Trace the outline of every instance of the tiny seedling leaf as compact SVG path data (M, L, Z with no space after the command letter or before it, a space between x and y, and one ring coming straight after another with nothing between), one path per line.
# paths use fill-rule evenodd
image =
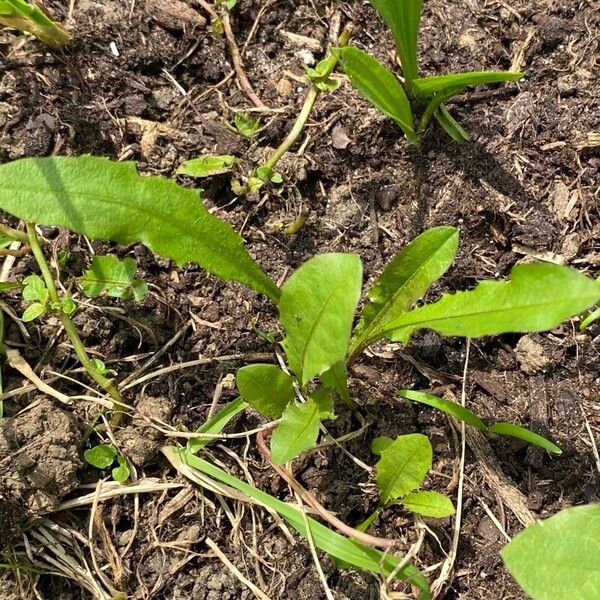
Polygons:
M468 409L457 403L444 398L438 397L427 393L410 390L398 390L399 396L440 410L453 417L465 422L467 424L483 431L487 430L485 423L474 413Z
M127 461L122 455L118 455L117 460L118 466L112 469L111 474L113 479L118 482L122 483L126 481L130 475L130 471L128 466Z
M409 101L403 88L394 73L369 54L355 47L348 46L334 50L340 58L341 65L353 85L365 98L382 112L394 120L403 131L410 142L416 143L412 112Z
M287 334L282 343L285 350L290 368L303 386L314 377L320 375L344 359L348 348L354 312L360 296L362 276L362 266L358 256L350 254L333 253L316 256L305 263L291 275L282 287L282 293L279 305L280 320Z
M28 301L36 301L45 305L47 302L49 293L43 279L37 275L30 275L23 280L24 286L22 292L23 298Z
M237 113L234 118L234 125L239 134L245 137L249 138L254 136L260 128L260 120L249 113Z
M243 239L225 222L210 213L201 202L198 193L161 177L138 175L133 162L114 162L99 156L27 158L0 165L0 208L26 221L48 225L61 226L94 239L111 240L126 246L139 241L158 254L174 260L178 264L193 262L225 280L239 281L264 294L275 302L279 299L279 289L258 266L245 250Z
M352 344L352 348L359 348L378 338L380 332L385 330L388 323L412 307L414 303L423 297L432 284L444 274L453 262L458 246L459 234L457 229L450 227L435 227L418 236L405 247L386 267L381 275L376 279L367 296L368 300L354 333Z
M93 257L90 267L84 274L80 281L82 290L87 297L94 298L105 292L110 297L127 298L133 297L137 301L142 300L148 292L147 284L140 280L135 280L135 274L137 270L137 263L133 258L127 257L121 261L117 257L110 255L100 255Z
M291 460L304 451L314 446L318 437L320 420L320 412L321 408L314 399L308 399L304 404L294 401L289 404L283 414L281 422L273 432L271 440L271 450L273 463L280 465Z
M393 34L405 77L409 83L418 76L418 62L417 41L421 16L422 0L370 0L372 5L391 30Z
M176 170L176 175L184 175L196 178L203 178L230 172L238 161L236 157L231 155L208 155L186 161Z
M376 480L380 491L382 504L401 498L420 486L432 465L432 447L427 437L421 434L409 434L399 436L381 452L381 457L376 466Z
M104 469L112 465L118 454L118 453L114 446L107 444L101 444L88 449L84 453L84 458L87 463L99 469Z
M29 322L34 320L45 313L46 309L45 305L36 302L27 307L24 312L21 319L24 322Z
M524 73L519 72L499 71L483 71L481 72L473 72L455 73L447 75L433 76L415 79L413 82L414 89L417 96L427 98L439 93L443 93L448 90L486 84L517 80L523 77Z
M451 500L446 496L435 491L426 491L420 490L408 494L401 499L401 504L410 511L428 517L442 518L450 516L454 514L455 510Z
M535 600L590 600L600 597L600 503L565 509L547 519L532 525L520 533L502 549L501 555L509 571L528 595Z
M600 289L595 281L570 268L558 265L541 263L537 264L519 264L512 269L509 281L481 281L474 290L444 295L439 301L404 313L387 325L385 337L406 343L414 331L421 328L427 328L449 336L477 337L512 332L533 332L550 330L568 318L580 313L600 299Z
M257 411L267 417L279 420L287 406L295 398L295 394L292 377L282 371L279 367L269 364L253 364L241 368L237 371L236 378L237 387L244 400Z
M517 438L538 446L550 452L558 455L562 454L562 450L555 444L548 440L544 437L531 431L528 429L516 424L505 422L498 422L491 425L487 428L488 432Z

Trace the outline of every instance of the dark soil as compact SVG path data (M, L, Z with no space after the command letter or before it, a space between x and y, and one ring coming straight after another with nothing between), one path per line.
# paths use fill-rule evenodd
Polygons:
M471 287L477 279L503 277L523 257L550 257L597 277L600 252L599 172L600 90L597 64L600 16L596 2L556 0L500 2L427 0L420 42L422 70L427 74L479 69L523 69L528 76L518 83L457 97L451 108L473 139L460 147L434 128L420 153L409 146L393 123L362 101L346 82L334 93L321 95L300 149L284 160L285 184L235 202L226 176L205 184L205 201L247 238L249 251L277 282L314 254L332 250L359 253L369 282L405 243L431 225L447 224L460 227L462 243L454 266L430 294ZM207 152L239 155L245 171L285 137L306 95L302 61L321 57L337 23L355 22L354 42L392 65L393 43L367 2L239 0L231 16L235 34L248 76L262 102L279 111L262 114L263 129L255 139L243 139L226 126L238 110L252 107L236 81L224 37L211 31L201 4L190 0L184 12L175 0L116 2L101 0L76 0L68 26L76 33L72 45L62 54L48 54L38 42L0 32L0 162L31 156L95 154L137 161L140 171L172 177L180 162ZM558 459L511 439L488 440L469 435L460 544L453 572L441 597L490 600L525 597L504 568L498 552L506 541L491 514L511 537L531 518L542 518L570 505L600 500L599 479L584 418L597 438L600 427L600 324L582 333L569 322L547 334L476 340L471 345L467 391L468 405L486 419L516 421L554 439L565 451ZM259 352L272 354L272 347L252 329L275 330L276 313L270 304L239 285L219 282L194 265L180 269L139 247L107 249L136 258L152 292L140 306L103 299L79 310L77 321L87 347L126 378L179 332L179 336L151 369L196 359L243 354L245 359L215 361L192 369L174 370L130 390L127 400L138 407L137 416L120 435L122 447L143 475L186 484L157 453L163 440L149 424L148 411L176 429L196 428L206 419L217 386L222 385L221 404L236 397L228 376ZM134 599L241 599L253 597L205 544L209 537L246 576L272 598L325 598L307 543L299 539L293 546L267 513L234 502L235 528L214 494L184 487L133 498L125 495L102 504L96 513L96 557L115 587ZM98 471L83 467L82 453L93 406L65 407L36 393L5 398L0 431L0 542L4 545L43 514L85 539L90 507L53 513L60 500L92 492L75 487L98 480ZM352 392L371 427L346 449L369 465L376 462L368 447L373 437L420 431L429 436L434 448L434 471L427 484L456 497L459 434L444 415L395 399L397 388L436 389L459 397L466 342L426 333L415 337L401 358L394 346L379 346L351 369ZM340 450L327 449L294 461L294 474L325 506L351 525L359 524L378 504L373 481ZM57 371L85 381L55 322L46 318L23 331L7 320L7 338L45 380ZM257 486L293 502L286 485L264 463L253 442L241 438L213 448L213 457L243 477L235 456L243 458ZM381 583L373 576L340 569L322 555L323 570L336 599L378 599ZM454 520L426 521L431 530L414 562L423 569L442 562L450 544ZM381 514L372 531L396 538L401 555L418 536L412 517L397 507ZM87 241L55 229L43 230L55 249L69 250L66 276L79 276L90 260ZM43 575L36 584L45 599L91 598L75 581ZM35 598L24 574L8 570L0 576L0 598ZM17 258L10 277L18 280L35 269L31 257ZM227 431L244 431L262 422L251 413L238 418ZM358 427L344 411L330 430L340 435ZM9 392L24 384L16 371L5 369L4 387ZM85 393L78 385L56 379L52 385L69 395ZM284 228L301 215L308 217L299 234L285 234ZM68 2L47 2L57 19L66 19ZM21 311L17 295L8 295L10 306ZM285 31L311 38L295 42ZM95 251L106 251L108 245L92 242Z

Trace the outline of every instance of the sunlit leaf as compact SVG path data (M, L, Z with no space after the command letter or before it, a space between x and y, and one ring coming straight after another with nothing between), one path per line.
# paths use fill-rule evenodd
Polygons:
M401 499L401 504L410 511L427 517L442 518L450 516L454 514L455 510L451 500L446 496L435 491L424 491L422 490L409 493Z
M417 95L423 97L430 97L437 93L444 93L446 90L508 81L517 80L523 77L524 73L519 72L499 71L483 71L479 72L469 72L455 73L447 75L433 76L415 79L413 82L414 89Z
M87 297L94 298L105 292L110 297L127 298L133 298L137 301L141 301L147 294L148 290L147 284L141 280L135 279L137 268L137 263L133 258L127 257L121 260L111 255L95 255L92 260L90 267L84 274L80 281L82 290Z
M502 422L498 422L491 425L487 429L488 432L517 438L532 444L539 446L552 453L560 455L562 451L557 445L551 442L544 437L531 431L528 429L514 423Z
M240 394L249 405L262 414L273 419L277 419L281 417L286 407L295 397L293 378L282 371L279 367L269 364L252 364L238 369L236 376L236 383Z
M112 465L118 453L114 446L107 444L101 444L88 449L84 453L84 458L87 463L99 469L104 469Z
M311 448L315 445L318 436L321 417L320 412L320 407L313 399L309 399L304 403L293 401L288 405L283 414L281 422L273 432L271 439L271 450L273 463L280 465L296 457L303 452Z
M184 175L197 178L203 178L230 172L238 161L236 157L231 155L207 155L185 161L176 171L176 175Z

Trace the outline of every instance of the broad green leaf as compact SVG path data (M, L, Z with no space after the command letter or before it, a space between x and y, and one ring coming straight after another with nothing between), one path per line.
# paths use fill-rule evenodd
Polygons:
M126 482L130 475L130 473L126 458L118 454L117 458L118 466L112 469L111 474L114 480L121 483Z
M42 304L36 302L27 307L24 312L21 318L22 322L29 322L34 320L45 313L46 307Z
M84 458L87 463L99 469L104 469L112 465L118 453L114 446L106 444L101 444L84 451Z
M392 555L373 549L341 535L302 513L297 507L282 501L242 481L203 459L172 448L163 449L168 458L170 452L178 453L184 462L195 469L242 492L252 500L279 513L301 535L306 538L308 531L316 547L327 553L334 558L349 564L359 569L387 576L393 573L396 579L408 581L420 590L418 600L430 600L431 596L428 582L413 565L404 565L398 571L394 570L400 564L400 560Z
M434 491L416 491L410 493L402 498L401 504L410 511L428 517L442 518L450 516L454 514L455 510L451 500L446 496Z
M374 438L371 444L371 450L374 454L381 455L385 449L386 449L395 441L391 438L386 436L379 436L381 437Z
M483 431L487 430L485 423L474 413L460 404L451 401L444 398L435 396L427 393L410 390L398 390L399 396L440 410L451 416L463 421L467 424Z
M599 319L600 319L600 307L599 307L588 315L581 323L580 325L580 329L584 329L588 327L591 323Z
M535 600L589 600L600 598L600 504L592 504L563 510L554 516L532 525L520 533L502 549L501 555L509 571L528 595Z
M321 417L320 412L321 408L313 399L309 399L304 403L293 401L287 407L282 416L281 422L273 432L271 439L271 447L272 459L274 463L280 465L291 460L306 450L314 446L318 436Z
M420 486L432 465L432 447L427 437L421 434L409 434L400 436L382 451L380 460L376 463L376 480L380 491L382 504L401 498Z
M370 0L372 5L391 30L393 34L405 77L409 83L418 77L418 60L417 41L420 23L422 6L422 0Z
M562 454L562 450L556 445L542 436L533 432L528 429L516 424L505 422L497 422L487 428L488 432L517 438L541 447L550 452L558 455Z
M137 268L137 263L133 258L127 257L121 261L117 257L110 255L98 255L93 257L90 267L84 274L80 281L81 289L87 297L94 298L105 292L110 297L127 298L133 298L137 301L141 301L148 292L147 284L140 280L135 279Z
M386 267L383 272L375 281L367 296L369 302L365 305L359 322L354 332L350 353L352 355L354 349L358 349L379 338L381 333L391 321L412 307L414 303L423 297L433 283L443 275L451 265L458 249L459 235L458 230L452 227L435 227L418 236L405 247Z
M237 387L244 400L257 411L267 417L279 420L287 406L295 398L295 394L292 377L285 373L277 366L270 364L253 364L241 368L237 371L236 378Z
M470 135L451 115L444 105L441 105L434 115L439 124L450 137L455 141L459 143L465 142L470 140Z
M200 426L196 431L199 434L213 434L210 436L201 436L189 439L187 445L186 450L191 453L196 453L214 439L212 435L221 433L227 424L237 415L246 409L248 405L242 398L238 398L226 404L223 408L222 408L211 418Z
M72 34L65 29L61 24L50 19L42 9L22 0L0 0L0 25L31 33L51 48L56 49L60 49L66 45L72 38Z
M357 255L332 253L316 256L305 263L291 275L282 287L279 305L280 320L287 334L282 343L285 350L290 368L298 378L302 387L314 377L322 374L346 357L354 313L360 296L362 276L362 265Z
M403 131L410 143L416 143L411 107L403 87L393 73L371 55L355 47L347 46L335 50L340 60L341 65L353 86L371 103L383 113L394 120Z
M348 378L347 367L345 361L340 361L332 366L330 369L322 373L320 377L323 384L333 390L344 402L349 403L351 402L348 386Z
M30 275L23 279L23 286L22 295L25 300L30 301L37 301L44 305L48 302L49 293L44 281L39 275Z
M541 263L537 264L519 264L512 269L509 281L481 281L474 290L444 295L439 301L407 312L388 324L385 337L406 343L416 329L426 328L451 336L477 337L512 332L533 332L550 330L565 320L582 312L600 299L600 288L595 281L570 268L558 265Z
M65 227L91 238L114 241L123 245L140 242L159 255L172 259L180 265L189 262L196 263L222 279L239 281L264 294L276 302L279 297L279 289L258 266L245 250L243 239L225 222L210 213L200 201L198 193L161 177L138 175L133 162L114 162L101 157L83 156L77 157L27 158L0 165L0 208L24 220L41 224Z
M230 155L208 155L186 161L176 170L176 175L184 175L197 178L203 178L230 172L238 161L237 157Z
M414 89L417 96L427 98L432 96L437 93L443 93L450 89L460 88L508 81L517 80L523 77L524 73L519 72L499 71L484 71L482 72L471 72L455 73L447 75L433 76L415 79L413 82Z

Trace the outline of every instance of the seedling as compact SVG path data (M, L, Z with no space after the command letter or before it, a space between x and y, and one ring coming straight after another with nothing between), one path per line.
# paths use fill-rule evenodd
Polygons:
M112 466L111 473L112 477L115 481L123 483L129 479L130 473L126 458L120 454L116 448L112 445L106 444L100 444L89 449L84 452L84 458L87 463L99 469L104 470Z
M400 81L395 74L371 55L355 47L338 48L336 53L351 83L366 99L387 116L393 119L402 130L410 143L420 147L425 132L432 118L436 119L445 131L456 141L468 141L469 135L450 114L444 103L468 87L520 79L524 73L502 71L470 72L424 77L419 77L417 41L423 0L370 0L372 5L391 30L394 37L404 80Z
M41 6L34 6L28 3L24 0L0 0L0 24L6 27L17 29L24 32L28 32L34 35L51 48L58 50L64 47L72 39L72 34L65 29L62 25L52 20Z

